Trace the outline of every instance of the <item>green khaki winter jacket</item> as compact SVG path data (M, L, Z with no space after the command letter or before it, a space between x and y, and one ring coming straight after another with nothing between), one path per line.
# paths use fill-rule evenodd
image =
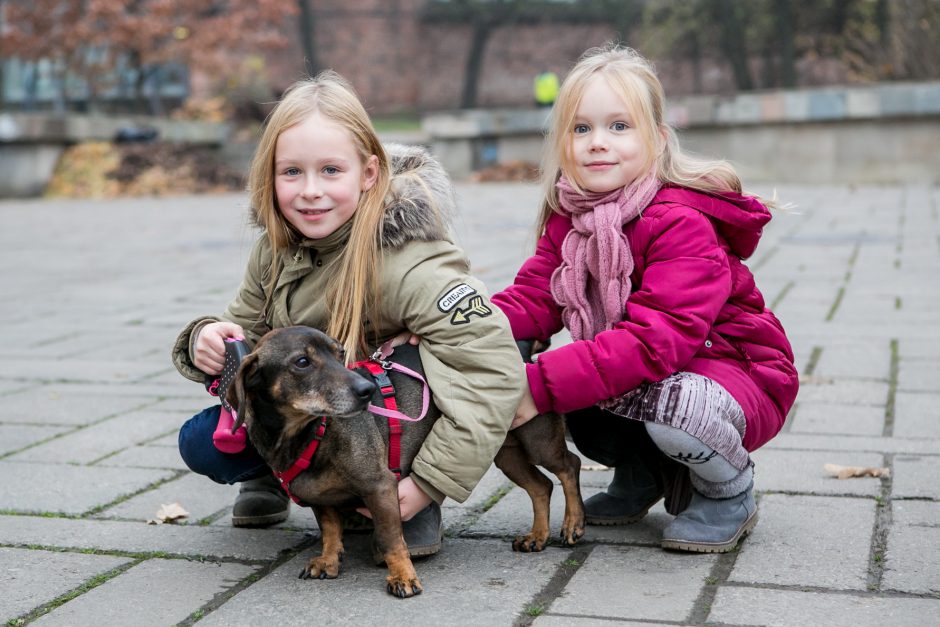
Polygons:
M438 503L445 495L462 503L489 467L506 434L525 385L524 368L505 317L489 300L484 284L470 275L469 262L447 233L448 226L442 223L454 210L453 194L445 173L422 149L389 146L393 167L393 191L387 199L383 238L384 255L380 280L380 318L367 335L374 346L406 329L420 336L419 351L433 398L442 413L413 462L412 479ZM329 316L324 296L327 282L349 237L350 222L325 239L301 241L282 255L282 271L274 291L273 304L263 317L265 292L272 251L264 234L255 242L240 290L221 317L202 317L189 324L180 335L173 350L174 365L187 378L202 383L204 375L192 363L192 344L198 331L211 321L226 320L242 326L251 345L270 329L300 324L326 330ZM432 211L427 195L431 194L440 213Z

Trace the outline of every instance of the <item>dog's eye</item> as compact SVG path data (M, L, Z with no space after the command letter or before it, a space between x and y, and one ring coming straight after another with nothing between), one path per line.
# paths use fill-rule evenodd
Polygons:
M295 365L300 368L308 368L311 364L310 360L306 356L302 356L295 360Z

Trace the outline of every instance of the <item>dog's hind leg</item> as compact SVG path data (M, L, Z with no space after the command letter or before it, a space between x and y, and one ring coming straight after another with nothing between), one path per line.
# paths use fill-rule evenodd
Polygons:
M572 546L584 535L585 523L585 516L579 481L581 461L577 454L567 450L557 464L548 465L544 467L559 478L565 497L565 513L560 534L563 546Z
M512 481L527 491L532 502L533 510L533 524L529 535L516 537L512 545L514 551L535 552L543 550L550 534L550 502L553 486L550 480L529 462L522 448L512 445L507 441L498 452L494 461L498 468Z
M307 566L301 572L298 578L307 579L313 578L320 579L336 578L339 574L340 566L344 556L344 549L342 541L342 522L338 511L332 507L313 507L321 532L322 550L320 555L311 559Z

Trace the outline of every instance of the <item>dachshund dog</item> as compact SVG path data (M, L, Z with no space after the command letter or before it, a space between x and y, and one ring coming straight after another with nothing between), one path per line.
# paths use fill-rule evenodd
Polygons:
M321 332L310 327L286 327L266 333L242 363L226 398L237 411L236 427L244 421L250 441L275 473L288 471L318 437L319 443L309 465L289 482L288 490L299 502L312 507L322 533L322 554L311 559L300 578L337 578L344 553L340 510L365 505L373 516L376 543L388 566L387 591L403 599L423 592L403 538L396 476L388 469L389 421L366 410L373 396L379 405L378 389L372 381L345 366L342 345ZM418 422L402 422L400 465L402 477L408 474L413 459L440 412L431 405L426 416ZM422 409L422 382L389 370L400 412L415 417ZM417 360L417 348L403 345L395 350L396 361Z

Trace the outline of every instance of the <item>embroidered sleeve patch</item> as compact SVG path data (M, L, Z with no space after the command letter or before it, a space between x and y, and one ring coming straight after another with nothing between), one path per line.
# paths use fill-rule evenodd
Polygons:
M439 300L437 305L440 311L446 313L453 309L463 298L476 293L476 290L467 284L463 283L448 290Z
M471 316L476 315L481 318L486 317L492 314L492 309L484 304L482 296L477 295L471 298L467 307L463 309L457 308L452 315L450 321L452 325L468 324L471 320Z

